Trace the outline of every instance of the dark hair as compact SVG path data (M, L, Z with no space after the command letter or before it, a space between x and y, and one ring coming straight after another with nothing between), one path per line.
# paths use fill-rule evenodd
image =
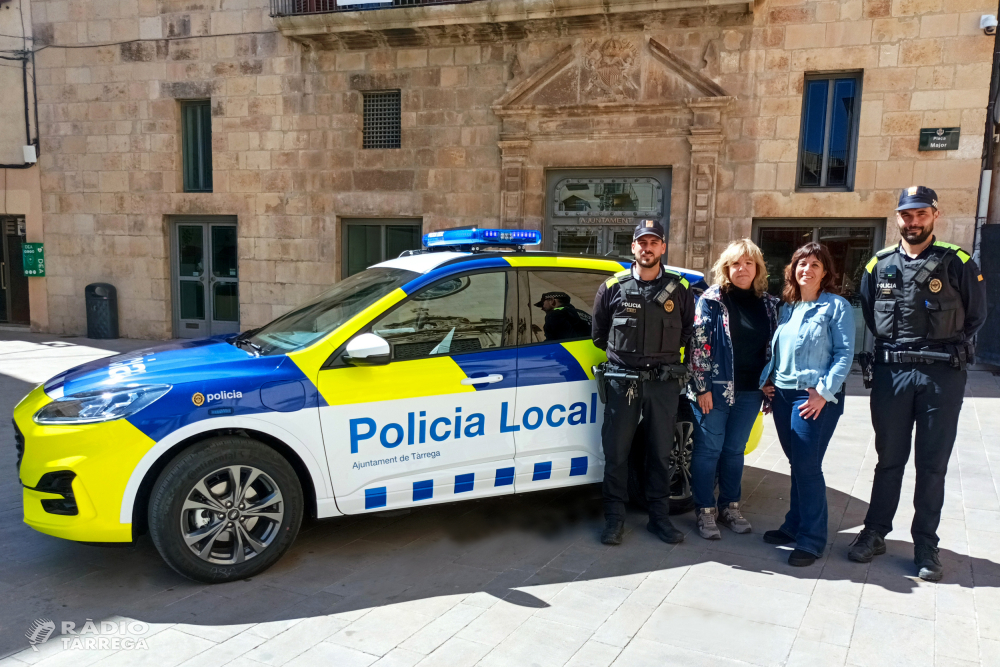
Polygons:
M783 299L786 303L794 304L801 301L801 293L795 277L795 268L802 259L814 257L822 264L825 271L820 287L820 292L837 293L837 278L834 268L832 256L825 245L815 242L810 242L797 249L793 255L790 262L784 269L785 284L782 295Z

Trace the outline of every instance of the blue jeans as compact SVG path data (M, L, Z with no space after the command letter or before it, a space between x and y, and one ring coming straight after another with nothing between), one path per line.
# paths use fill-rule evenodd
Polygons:
M693 446L691 469L691 482L694 501L697 509L715 507L715 480L718 471L720 493L718 501L718 507L727 507L729 503L741 501L741 485L746 445L763 401L763 394L760 390L735 392L735 405L716 404L706 416L701 412L696 401L692 403L694 419Z
M774 421L779 440L791 466L790 508L779 530L795 540L797 548L821 557L826 547L828 530L828 511L825 480L822 470L822 462L828 445L844 409L845 395L842 387L837 395L838 403L828 402L815 420L800 418L798 407L808 399L808 391L776 388L773 404Z

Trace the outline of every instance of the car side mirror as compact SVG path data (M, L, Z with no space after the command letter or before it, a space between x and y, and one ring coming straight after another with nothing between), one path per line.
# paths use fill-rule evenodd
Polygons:
M343 358L345 363L356 366L371 365L381 365L388 364L391 359L391 349L389 343L378 335L371 333L364 333L351 340L346 346Z

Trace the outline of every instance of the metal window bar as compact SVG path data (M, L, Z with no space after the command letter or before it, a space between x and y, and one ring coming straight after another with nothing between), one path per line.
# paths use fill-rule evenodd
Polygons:
M363 92L363 149L396 149L401 148L401 91L397 90L387 91Z
M212 177L211 122L211 106L209 100L182 103L182 146L183 184L185 192L211 192L213 188Z
M338 5L337 0L270 0L270 13L271 17L323 13L348 12L434 5L455 4L464 4L470 2L477 2L483 0L394 0L384 2Z

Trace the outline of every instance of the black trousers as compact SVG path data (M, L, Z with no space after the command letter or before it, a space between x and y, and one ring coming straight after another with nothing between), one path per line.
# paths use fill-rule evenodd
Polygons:
M909 457L912 439L915 456L916 482L913 502L915 511L911 532L914 544L938 546L937 530L944 500L945 478L949 459L954 445L967 375L966 371L953 368L944 363L880 364L874 367L871 396L871 414L876 437L875 443L878 456L870 505L864 525L884 536L892 530L892 521L899 503L903 473Z
M627 381L607 380L606 404L602 436L605 464L603 491L605 517L625 518L625 503L628 498L627 485L629 455L641 414L646 436L646 473L645 484L650 518L655 520L669 517L670 473L670 456L674 441L675 424L681 385L678 380L635 382L635 393L630 402L627 392L631 383Z

